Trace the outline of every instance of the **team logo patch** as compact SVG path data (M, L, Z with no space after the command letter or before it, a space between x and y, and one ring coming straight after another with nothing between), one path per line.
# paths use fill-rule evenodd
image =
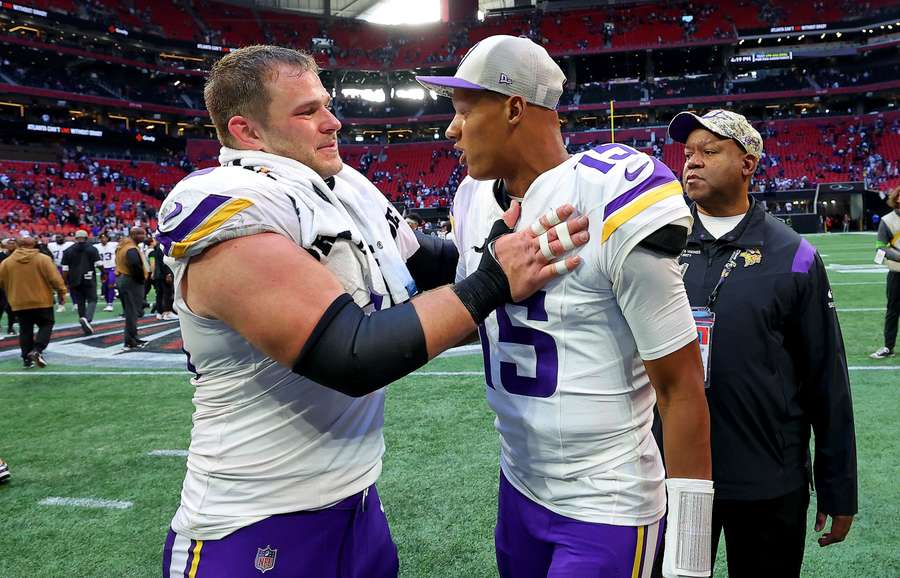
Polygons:
M255 560L255 568L263 573L273 569L275 565L277 553L277 549L273 549L268 545L264 548L258 548Z
M744 268L761 263L761 251L758 249L751 249L746 251L741 252L739 256L744 259Z
M512 79L505 73L500 73L500 74L498 82L500 84L512 85L513 83Z

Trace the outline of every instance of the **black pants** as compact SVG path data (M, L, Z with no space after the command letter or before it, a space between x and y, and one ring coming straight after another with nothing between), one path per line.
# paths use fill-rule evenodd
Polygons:
M724 529L729 578L799 578L803 559L806 535L806 519L809 502L809 489L805 486L782 497L766 500L714 500L712 524L712 563L714 568L720 535ZM661 547L652 573L653 578L660 578L664 548Z
M138 337L137 325L137 321L143 314L144 286L142 282L135 281L129 277L123 276L117 279L117 285L119 292L119 296L122 303L125 317L125 323L124 342L125 346L136 346L140 341Z
M42 308L18 310L15 313L20 324L19 340L22 358L26 359L31 351L43 352L49 344L55 319L53 308ZM38 330L35 338L34 329L36 325Z
M154 285L156 293L155 298L156 311L159 313L174 312L174 285L165 281L164 279L154 281Z
M898 331L898 319L900 319L900 272L888 271L886 288L887 298L887 308L885 317L884 334L884 346L893 351L895 347Z
M92 322L97 304L97 291L96 282L83 281L78 286L71 286L72 298L76 305L79 317L83 317Z
M4 291L0 290L0 320L5 312L7 316L7 332L12 333L13 331L13 324L16 320L15 315L10 306Z

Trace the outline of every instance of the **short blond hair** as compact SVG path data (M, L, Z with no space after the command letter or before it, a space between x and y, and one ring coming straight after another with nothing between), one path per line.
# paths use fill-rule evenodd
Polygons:
M271 101L268 84L273 78L279 65L295 68L303 72L319 73L319 68L313 57L305 52L289 48L270 45L253 45L238 49L228 54L213 65L204 87L204 98L206 107L215 126L218 139L224 146L233 146L234 141L228 130L228 123L233 116L244 116L265 124L268 116L268 107Z

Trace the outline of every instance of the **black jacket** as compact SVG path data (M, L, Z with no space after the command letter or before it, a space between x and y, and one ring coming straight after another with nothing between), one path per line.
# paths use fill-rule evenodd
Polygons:
M710 388L706 391L710 409L713 474L717 499L758 500L782 496L808 483L810 427L815 433L814 479L817 490L818 510L831 515L851 515L857 512L857 473L854 425L847 365L842 336L824 265L813 246L751 199L751 209L735 229L717 240L704 229L693 206L694 227L681 258L687 293L692 306L703 307L736 248L741 251L712 308L716 315L710 363Z
M64 267L68 267L67 285L71 287L77 287L96 283L96 263L100 261L100 256L98 250L92 245L87 242L76 242L65 251L61 262Z

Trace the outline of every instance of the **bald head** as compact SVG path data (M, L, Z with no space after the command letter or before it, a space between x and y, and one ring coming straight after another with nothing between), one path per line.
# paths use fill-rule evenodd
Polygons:
M129 231L129 237L137 244L142 243L146 238L146 232L144 228L140 227L132 227Z

